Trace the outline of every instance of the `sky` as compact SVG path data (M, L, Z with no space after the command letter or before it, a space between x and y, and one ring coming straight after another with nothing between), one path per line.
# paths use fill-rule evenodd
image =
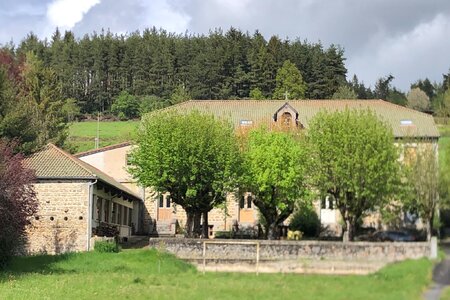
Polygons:
M49 38L57 27L61 30L72 30L78 37L103 29L109 29L114 33L124 34L154 26L171 32L182 33L187 31L191 33L207 34L210 29L221 28L225 30L234 27L252 34L258 29L268 40L273 34L283 38L306 40L312 42L320 42L325 46L336 44L344 48L349 79L355 74L366 84L373 87L376 80L391 73L395 78L393 84L406 93L412 83L419 79L428 78L432 81L442 82L442 74L449 72L450 66L450 0L266 0L68 0L0 0L0 44L12 43L17 44L31 31L41 38Z

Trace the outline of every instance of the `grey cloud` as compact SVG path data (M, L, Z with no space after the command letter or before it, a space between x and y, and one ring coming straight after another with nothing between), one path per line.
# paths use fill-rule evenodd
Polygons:
M142 27L143 23L141 16L142 12L145 8L141 3L141 1L133 0L129 0L125 2L112 0L103 0L86 13L81 21L74 26L73 30L76 35L80 37L87 33L91 33L95 31L99 32L102 28L106 30L108 29L115 33L128 33L133 32Z
M355 73L368 84L373 84L378 77L391 73L396 77L395 84L405 91L413 80L427 76L432 80L441 80L442 75L450 66L450 60L447 54L450 49L450 1L446 0L423 1L419 0L251 0L133 0L124 1L104 0L99 4L93 7L73 29L78 37L104 28L119 33L132 32L156 25L180 32L187 30L193 33L206 33L211 29L220 27L226 30L232 26L251 33L257 29L267 37L275 34L282 38L288 37L315 42L320 41L325 45L338 44L344 47L350 77ZM46 6L51 0L41 1L37 0L11 1L0 1L0 43L6 43L13 37L15 42L20 41L31 29L37 33L45 32L45 16ZM418 30L424 32L425 37L418 34Z

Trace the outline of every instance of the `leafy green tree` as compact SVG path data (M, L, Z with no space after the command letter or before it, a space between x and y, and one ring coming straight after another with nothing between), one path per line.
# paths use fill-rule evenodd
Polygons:
M345 223L343 227L344 233L344 241L353 240L355 227L364 214L374 209L382 207L389 202L398 191L399 172L398 153L394 143L394 139L391 128L383 122L371 111L356 111L347 109L343 111L331 112L322 112L316 115L310 124L309 137L312 149L310 154L313 156L314 168L313 178L318 189L323 196L330 195L334 200L340 212Z
M392 90L390 90L386 100L390 102L398 105L405 106L407 105L407 99L405 94L394 87Z
M62 107L62 111L63 113L66 117L66 122L72 122L74 121L76 117L80 115L80 108L77 104L77 100L72 98L71 98L64 100L64 103Z
M425 80L417 80L415 83L411 84L411 90L415 88L419 88L420 90L424 91L429 98L429 99L433 99L436 95L436 89L427 77Z
M170 103L172 104L176 104L189 100L193 99L187 90L184 84L179 84L175 89L170 98Z
M419 88L413 88L408 92L407 97L407 106L413 109L421 111L424 111L430 107L430 100L426 93Z
M448 143L438 150L441 154L440 158L439 190L439 203L440 209L450 209L450 154L449 156L450 150L450 143Z
M123 120L127 119L131 119L135 118L139 116L139 105L137 97L130 94L126 91L122 91L119 95L114 101L110 111Z
M155 95L147 95L139 97L139 112L140 116L142 116L147 113L155 110L164 108L170 105L171 103L167 100L160 98Z
M257 100L261 100L265 99L264 95L261 90L257 87L250 91L249 98L252 99Z
M442 94L439 94L437 97L439 98L437 106L437 114L442 117L450 117L450 89L448 90Z
M405 208L409 211L416 213L422 220L424 222L427 233L427 240L431 240L432 226L438 201L439 187L439 167L437 158L437 154L434 149L426 148L417 148L415 154L408 163L410 164L407 173L410 195L404 200Z
M374 98L374 96L372 90L364 85L364 82L359 82L358 78L357 78L356 74L355 74L350 82L348 83L350 87L351 88L355 91L357 95L357 99L370 99Z
M302 232L304 237L315 237L319 236L321 223L319 218L313 206L304 205L304 206L297 209L292 216L289 225L289 229L293 231L297 231L298 230Z
M386 100L387 99L392 88L391 83L395 76L391 75L387 75L389 76L383 77L378 79L375 85L374 94L375 98Z
M30 153L46 143L51 142L61 146L64 142L67 135L67 124L65 119L65 115L62 109L63 103L61 99L61 87L54 71L50 68L44 66L42 62L33 53L29 52L26 56L17 82L12 82L3 86L3 97L5 97L3 117L0 117L0 136L9 140L17 139L18 150L26 153ZM12 85L15 85L15 89L5 88ZM4 75L0 80L5 82Z
M169 192L174 203L178 204L185 210L187 215L186 230L187 236L195 236L199 234L200 219L203 214L203 235L207 237L207 215L210 210L225 201L227 193L232 191L236 186L236 181L239 176L240 160L240 155L236 136L232 125L227 122L215 119L212 115L205 115L195 112L184 114L175 111L147 114L142 120L137 148L132 152L131 159L132 166L130 171L142 186L151 187L159 192Z
M333 94L332 99L357 99L357 95L354 90L350 87L346 85L343 85L339 87L337 91Z
M273 99L285 99L287 92L287 96L292 99L300 99L304 98L306 89L306 85L303 80L300 72L295 65L288 60L283 63L283 67L278 70L276 78L276 86L275 90L273 94Z
M266 238L271 239L275 239L279 238L278 226L282 224L292 213L297 203L305 198L308 190L307 183L308 153L301 137L295 136L289 132L272 130L262 127L250 131L243 155L244 160L243 169L243 186L245 190L251 192L254 197L253 201L264 218L264 222Z

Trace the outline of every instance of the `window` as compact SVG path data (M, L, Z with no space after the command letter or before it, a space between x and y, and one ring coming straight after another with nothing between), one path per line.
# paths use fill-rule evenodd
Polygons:
M95 220L99 221L100 219L101 210L102 206L102 200L104 200L100 197L97 197L96 208L96 209L94 217Z
M132 208L128 209L128 226L131 226L132 216L132 209L130 209Z
M402 119L404 120L400 120L400 124L404 126L408 126L413 125L413 124L412 120L406 119Z
M248 209L252 208L252 197L253 196L249 195L247 197L247 207Z
M253 123L253 121L251 120L240 120L240 125L243 126L251 126Z
M244 208L245 202L245 198L246 197L242 196L240 198L239 204L239 208L242 209Z
M158 205L160 208L164 207L164 197L161 193L159 196L159 205Z
M111 219L111 223L117 223L117 219L116 221L117 215L117 205L118 204L114 203L113 204Z
M110 206L110 201L106 200L105 199L104 208L104 220L102 221L107 222L109 222L109 218Z
M128 210L129 208L124 206L123 209L123 216L122 225L127 225L128 223L127 219L128 217Z
M122 224L122 212L123 206L119 205L117 205L117 222L115 223L120 224Z
M334 208L334 197L330 195L328 195L321 199L321 209L329 209L333 210Z
M169 208L170 208L170 204L171 202L170 197L168 194L166 197L166 207Z

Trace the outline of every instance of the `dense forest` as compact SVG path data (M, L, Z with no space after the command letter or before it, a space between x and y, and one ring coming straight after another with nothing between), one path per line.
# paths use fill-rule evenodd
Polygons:
M49 40L41 40L31 32L18 45L8 44L0 47L0 137L12 138L17 137L25 152L31 151L38 145L50 140L58 144L63 143L65 124L81 114L111 113L121 118L133 118L151 110L189 99L298 99L363 99L378 98L423 111L432 112L442 116L450 116L450 73L444 74L442 82L432 83L427 79L420 79L411 85L411 90L406 94L392 86L393 75L381 76L372 88L359 81L356 75L347 81L344 51L340 46L332 45L325 47L319 42L313 43L307 41L282 39L274 35L267 40L257 31L252 34L231 28L225 32L219 29L204 35L169 33L161 29L153 28L125 35L114 34L108 31L90 34L78 39L71 31L61 33L57 28Z
M258 32L251 35L232 28L225 33L219 29L207 35L177 35L153 28L127 35L116 35L109 32L94 33L77 40L72 32L67 31L62 35L57 29L50 41L38 39L32 32L16 47L4 47L2 52L8 52L16 63L20 63L28 52L33 52L44 66L53 68L61 85L62 98L75 98L82 112L87 113L110 110L113 99L123 90L134 96L153 96L160 99L170 99L172 94L181 88L185 89L192 99L239 99L248 98L252 89L259 89L265 98L270 98L275 88L277 70L289 59L300 71L307 88L304 98L319 99L330 98L346 78L344 51L340 47L332 45L326 49L319 43L283 40L273 35L268 41Z

